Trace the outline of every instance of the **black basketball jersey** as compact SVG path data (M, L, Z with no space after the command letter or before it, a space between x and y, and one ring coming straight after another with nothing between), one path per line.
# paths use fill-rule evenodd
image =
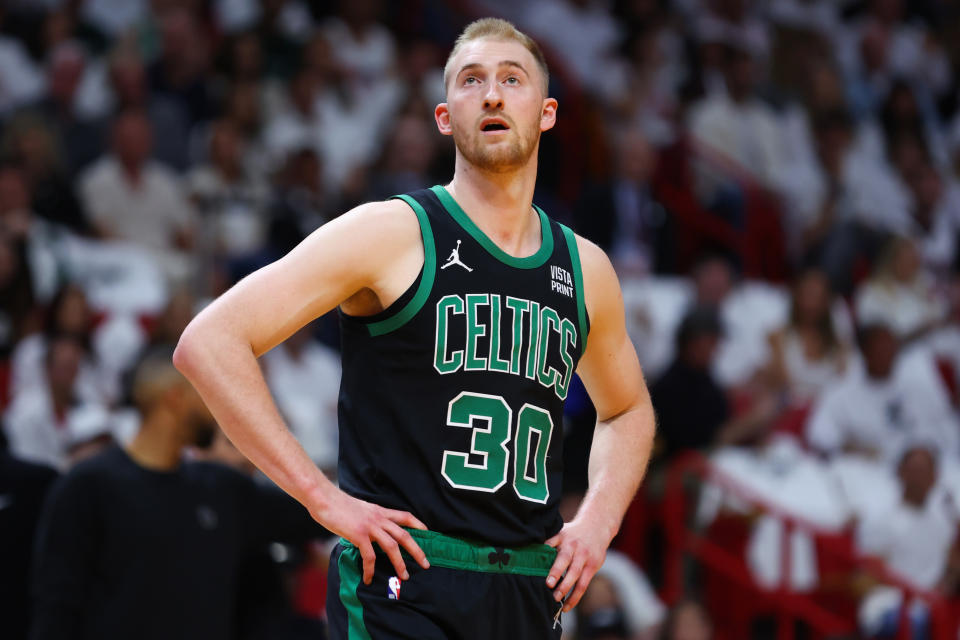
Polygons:
M533 255L519 259L506 254L475 225L442 185L399 196L417 213L426 257L418 279L394 304L375 316L356 317L341 313L343 371L339 403L340 435L339 479L341 488L353 496L388 507L410 511L432 530L512 547L546 540L563 526L557 507L561 491L563 406L575 368L585 347L588 329L580 264L573 233L537 209L542 233L541 248Z

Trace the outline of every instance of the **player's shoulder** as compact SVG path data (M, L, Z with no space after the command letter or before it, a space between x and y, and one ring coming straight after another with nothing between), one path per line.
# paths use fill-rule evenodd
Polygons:
M357 206L340 216L339 221L367 234L372 234L384 239L412 240L419 237L420 232L418 219L413 209L403 201L398 199L368 202Z
M600 289L604 291L613 288L619 291L619 284L617 276L611 261L605 251L595 243L578 234L574 233L586 290L589 296L590 289Z

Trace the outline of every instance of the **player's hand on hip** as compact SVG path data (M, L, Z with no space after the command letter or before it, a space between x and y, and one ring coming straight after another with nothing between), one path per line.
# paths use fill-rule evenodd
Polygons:
M554 597L557 602L564 601L563 611L568 612L577 605L593 577L604 562L609 540L598 527L584 519L576 518L573 521L566 523L560 532L546 541L546 544L557 549L558 553L546 579L547 586L554 590Z
M430 567L425 554L409 533L403 527L426 529L425 525L410 513L386 508L354 498L337 489L325 507L314 513L314 518L332 532L348 540L359 549L363 563L363 584L370 584L374 575L375 561L374 542L387 554L396 571L397 576L403 580L410 579L401 552L401 547L407 551L419 565L425 569Z

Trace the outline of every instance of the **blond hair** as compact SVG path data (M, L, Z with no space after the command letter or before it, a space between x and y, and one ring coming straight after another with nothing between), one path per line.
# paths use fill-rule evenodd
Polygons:
M513 40L524 46L532 55L536 61L543 76L542 88L544 96L548 94L549 74L547 64L543 52L537 43L529 36L518 29L510 22L504 19L488 17L476 20L467 25L463 31L458 37L444 67L443 81L446 90L453 60L463 46L473 41L486 38L498 40Z

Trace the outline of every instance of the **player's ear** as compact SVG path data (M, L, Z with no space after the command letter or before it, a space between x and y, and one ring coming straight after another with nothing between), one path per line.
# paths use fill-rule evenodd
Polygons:
M543 132L553 128L556 122L556 119L558 104L557 100L553 98L544 98L541 116L540 130Z
M447 103L439 103L435 109L435 121L441 134L446 135L452 135L452 127L450 123L450 115Z

